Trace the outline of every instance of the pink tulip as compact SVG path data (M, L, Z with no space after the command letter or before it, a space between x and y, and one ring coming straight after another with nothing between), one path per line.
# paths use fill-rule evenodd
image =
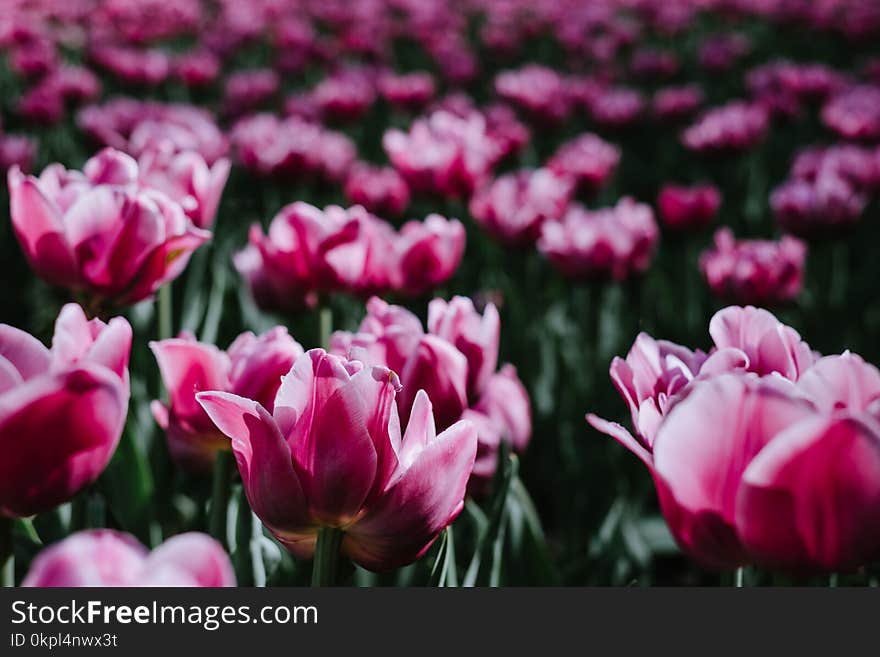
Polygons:
M832 237L843 232L860 220L868 203L868 197L843 177L824 168L811 182L804 180L791 180L776 188L771 194L770 203L779 224L785 231L805 238L828 236Z
M378 91L386 101L395 107L412 111L420 110L433 99L436 92L436 86L432 74L425 72L415 72L404 74L398 74L391 72L386 72L379 76L377 81Z
M678 542L694 557L710 565L725 567L752 562L765 566L793 570L833 570L854 568L880 555L880 426L869 416L840 411L833 414L817 413L811 402L777 380L726 375L697 385L692 393L675 408L659 430L654 447L654 468L662 509ZM710 432L714 440L704 440Z
M164 385L169 394L170 405L154 401L151 407L156 421L166 433L170 454L181 467L194 472L208 472L213 464L218 451L230 449L229 441L214 425L196 400L196 393L205 390L227 391L253 399L271 411L283 375L288 372L303 349L282 327L276 327L258 337L249 332L241 333L225 353L212 345L199 342L190 335L149 343L158 362Z
M559 176L572 178L580 185L594 191L604 186L613 174L619 163L621 155L619 149L615 146L606 142L597 136L589 133L585 133L573 140L562 145L547 163L547 167Z
M424 390L431 399L437 426L444 429L460 419L463 411L468 406L467 389L469 373L467 357L446 339L438 335L424 333L420 321L404 308L390 305L375 296L367 302L367 316L362 322L357 333L350 335L339 332L334 336L333 349L335 353L364 361L369 365L387 367L399 375L403 386L398 397L398 412L405 425L417 391Z
M435 432L431 401L423 391L415 395L408 425L402 439L395 398L399 386L397 377L386 368L368 367L315 349L301 356L281 384L272 415L255 401L223 392L199 392L198 399L212 419L230 438L250 505L269 530L295 555L308 558L314 551L318 529L331 526L345 531L340 552L368 570L384 570L408 564L419 558L463 508L463 497L476 452L476 431L469 422L458 422L438 436Z
M757 104L740 101L735 101L709 110L683 132L682 141L687 149L698 152L729 151L739 151L751 148L764 139L769 127L769 117L766 109Z
M5 455L0 465L0 515L22 517L44 512L70 499L97 479L108 463L122 434L127 412L129 396L128 362L132 337L131 327L124 318L114 318L107 324L97 319L88 321L79 305L67 304L57 318L51 350L30 335L8 325L0 325L0 396L3 411L0 420L0 439Z
M845 139L852 139L875 140L880 138L880 86L862 85L848 88L831 97L822 109L821 117L824 124Z
M375 85L368 72L357 69L348 69L322 79L311 93L312 100L322 116L331 120L343 122L352 122L360 118L368 111L375 101L376 96Z
M343 180L356 160L357 152L355 144L343 134L329 130L296 116L290 116L284 119L268 114L258 114L241 119L235 124L231 132L231 140L238 158L242 165L260 175L272 175L295 180L314 175L333 182Z
M106 44L98 44L91 48L90 57L100 68L104 69L127 84L136 85L154 86L166 81L171 72L171 62L169 56L162 50L154 48L141 49L127 46Z
M238 116L256 110L270 101L278 93L280 86L280 79L277 73L270 69L253 69L234 72L226 78L224 89L223 107L226 114L232 116Z
M574 191L571 179L567 177L559 177L548 169L520 171L502 176L476 192L470 202L470 211L475 220L494 237L508 244L525 244L534 243L540 235L541 227L545 220L558 220L562 218Z
M408 134L394 128L386 132L383 139L383 145L393 165L405 178L411 189L449 196L467 196L481 183L488 178L491 169L502 154L498 143L488 135L485 118L477 111L465 117L456 116L446 111L438 111L425 118L419 119L413 123Z
M431 214L424 222L408 221L398 233L386 222L370 214L361 205L346 209L330 205L322 211L301 202L286 207L273 219L268 236L263 236L259 226L252 228L250 245L235 256L236 266L247 281L258 304L265 307L291 310L316 303L318 295L323 293L344 292L364 297L394 291L410 295L421 294L449 279L456 270L464 251L465 232L460 222Z
M618 127L630 125L636 122L644 112L646 104L645 100L640 91L626 87L604 89L590 102L590 110L593 120L603 126Z
M721 196L719 191L714 185L700 185L688 188L674 185L666 185L661 189L657 202L661 218L668 228L677 230L698 229L707 226L714 219L721 205Z
M794 329L780 322L773 314L761 308L732 306L718 311L710 321L709 332L717 350L733 349L739 352L744 360L741 368L760 375L777 374L792 381L797 381L803 373L813 366L816 356L808 345Z
M803 284L806 250L806 245L795 237L785 236L780 241L760 240L736 240L730 229L724 228L717 231L714 238L714 246L703 253L700 258L700 268L712 292L721 298L736 302L763 305L790 302L800 294Z
M571 112L571 100L567 92L565 81L555 70L540 65L530 64L518 70L504 71L498 74L495 79L495 90L498 95L524 111L535 120L551 123L557 123L565 120Z
M175 154L170 148L161 146L142 155L139 161L139 181L144 185L163 192L169 197L179 203L196 227L206 229L212 226L230 170L230 161L223 157L209 167L201 155L194 151L187 151Z
M200 87L208 85L213 82L219 77L221 70L221 62L214 54L206 50L188 52L178 56L173 63L174 73L187 87Z
M572 204L561 221L548 221L544 223L538 249L544 254L567 276L577 278L606 277L621 280L646 270L650 263L659 237L659 231L651 208L625 196L613 207L590 211L577 204Z
M665 87L656 91L653 97L653 113L660 121L675 121L689 117L695 113L703 103L705 98L702 89L695 85L686 85L678 87Z
M231 562L219 543L204 534L193 532L174 536L150 552L131 535L106 529L79 532L45 549L37 555L22 583L26 587L230 587L236 584Z
M304 306L313 306L317 301L317 294L338 285L339 275L328 257L336 248L353 243L357 239L360 229L357 218L338 206L330 206L323 211L302 201L283 207L271 222L268 234L264 235L260 226L255 223L251 228L248 247L236 254L234 260L236 268L248 284L258 304L266 308L295 309Z
M594 428L614 438L650 466L654 441L659 427L674 405L686 396L695 381L730 372L777 375L794 382L813 366L816 356L794 329L781 323L768 311L752 307L734 307L718 311L710 321L709 331L715 345L708 354L666 341L658 341L643 333L638 336L625 359L615 357L610 368L611 379L630 411L635 437L621 426L590 414L587 419Z
M468 397L473 400L478 399L497 367L500 336L500 316L495 306L490 303L486 306L482 315L478 313L470 298L457 296L448 302L439 298L433 300L429 303L427 324L429 332L450 342L466 357L468 365Z
M427 334L423 331L420 320L405 309L374 298L367 303L367 314L357 333L335 332L331 339L331 352L386 367L400 373L403 388L398 396L398 411L405 424L413 394L423 388L434 402L434 415L437 426L446 427L461 418L472 419L479 435L477 462L469 490L475 493L486 492L497 466L499 446L503 440L516 452L525 451L531 436L531 408L528 396L512 365L505 365L496 372L498 354L499 318L496 308L489 303L482 316L477 313L470 298L456 297L449 302L435 298L429 305Z
M802 420L808 420L814 414L809 402L787 392L783 386L772 381L725 375L696 385L688 397L676 406L659 430L654 443L654 474L662 509L673 534L684 549L697 559L713 567L733 567L749 562L749 556L737 533L737 503L743 475L752 460L781 432ZM714 437L711 441L704 440L707 435Z
M34 270L48 282L91 296L94 303L128 305L149 297L161 286L177 277L184 269L192 252L210 238L210 233L194 226L180 205L161 192L140 184L138 163L121 152L105 149L86 163L83 172L66 170L59 164L49 166L38 178L23 175L18 168L11 169L8 175L13 226L25 254Z
M347 177L344 190L346 197L352 204L363 205L368 211L381 216L396 216L401 214L409 204L410 198L409 188L401 175L391 167L375 167L365 164L360 164L353 167Z
M504 364L499 371L492 374L487 381L480 397L473 409L486 415L500 428L501 440L509 444L513 452L522 453L526 448L531 438L532 429L531 414L531 406L527 391L519 378L515 367L510 364Z
M38 147L36 141L28 137L21 135L4 134L0 133L0 173L6 173L15 166L25 172L29 172L33 165L37 152Z
M422 222L415 220L405 223L394 238L394 265L389 277L392 289L406 295L415 296L428 292L448 281L457 270L464 254L466 236L464 227L461 222L455 219L447 219L437 214L431 214Z
M153 101L143 101L127 98L116 98L99 105L88 106L80 111L76 122L89 136L100 144L124 151L135 157L139 157L146 151L157 149L164 150L169 147L176 152L197 151L210 166L228 153L229 143L214 121L210 113L203 109L191 105L175 104L164 104Z

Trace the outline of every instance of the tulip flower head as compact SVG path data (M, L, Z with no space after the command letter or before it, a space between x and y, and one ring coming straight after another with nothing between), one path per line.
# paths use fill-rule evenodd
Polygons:
M105 323L98 319L88 320L79 305L67 304L56 321L52 346L48 349L28 333L4 324L0 326L0 398L3 410L0 420L0 439L5 455L0 465L0 516L22 517L44 512L69 500L99 477L113 454L123 431L129 400L128 362L132 338L131 326L120 316Z
M302 355L282 381L271 415L259 402L225 392L201 392L196 397L215 424L230 438L251 508L278 540L297 556L308 557L314 553L318 530L327 526L344 532L340 552L365 568L379 571L408 564L419 558L462 509L465 489L475 458L477 442L476 430L468 421L457 422L437 435L430 400L424 390L416 393L402 437L395 398L401 386L396 375L386 368L372 367L315 349Z
M488 304L480 315L469 298L455 297L449 301L434 299L429 303L427 333L423 330L420 320L406 309L391 305L377 298L370 299L367 304L367 314L356 333L337 331L331 338L331 351L399 372L403 387L397 398L399 416L406 424L417 391L424 390L432 401L435 424L442 429L463 418L472 419L479 437L478 465L469 484L470 491L486 490L496 469L498 449L502 440L518 453L525 451L531 437L531 407L528 395L513 366L508 363L497 370L501 320L494 305Z
M710 567L729 568L750 563L797 572L830 571L855 568L880 556L880 422L880 372L852 353L818 358L793 330L762 309L730 307L717 313L709 327L716 347L707 355L640 335L626 360L614 359L611 376L630 407L636 438L621 426L589 414L588 421L632 450L648 467L654 478L663 513L679 545L695 559Z
M58 164L48 166L39 177L26 176L15 166L8 174L13 227L31 267L49 283L67 288L88 298L93 307L129 305L150 297L164 284L174 279L184 270L192 252L210 238L210 233L195 226L180 205L161 191L146 186L140 181L138 163L128 155L106 148L87 162L82 172L69 170Z
M736 240L729 229L723 228L716 232L713 246L700 256L700 268L712 292L718 297L736 302L764 305L790 302L797 297L802 289L807 245L795 237L785 236L779 241L765 240Z
M231 561L221 545L207 535L195 532L182 534L172 537L150 552L131 535L106 529L79 532L47 548L36 556L22 584L27 587L233 587L236 583Z
M282 376L288 372L303 349L282 327L276 327L259 336L249 332L240 334L225 353L212 345L199 342L191 335L184 334L177 338L149 343L158 362L164 385L169 394L170 404L153 401L151 408L156 421L166 433L170 454L181 467L200 474L210 471L218 451L231 449L228 438L217 429L196 400L196 393L205 390L219 390L231 392L256 400L271 412Z
M592 211L573 203L560 221L547 221L543 225L538 247L564 275L574 278L609 277L620 281L632 275L645 271L651 262L659 236L659 231L651 208L626 196L613 207Z
M689 188L675 185L667 185L662 188L657 201L660 216L666 226L675 230L699 229L705 227L713 220L721 205L721 196L719 190L711 185L701 185Z

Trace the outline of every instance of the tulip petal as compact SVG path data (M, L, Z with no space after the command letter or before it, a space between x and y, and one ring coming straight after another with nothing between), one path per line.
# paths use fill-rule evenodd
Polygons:
M737 501L737 526L749 551L764 565L829 570L854 568L874 559L880 554L880 437L877 426L849 417L816 417L799 423L782 433L753 459L743 476L743 485Z
M193 579L194 585L201 587L232 587L236 585L236 579L229 559L222 546L215 540L204 534L193 532L173 536L151 552L144 563L143 570L148 577L168 569ZM157 579L164 581L171 579L159 576Z
M100 529L80 532L43 550L34 560L28 573L22 582L22 587L93 587L134 586L140 573L148 551L131 536L112 530Z
M132 329L128 321L121 317L113 317L106 326L102 327L88 353L87 358L91 362L106 366L121 378L127 379L127 372L132 342Z
M655 476L664 514L675 537L685 549L697 559L713 565L736 565L741 562L742 548L735 534L735 506L742 475L749 463L780 431L813 413L813 406L792 392L793 385L784 386L772 379L729 374L693 383L690 394L675 406L660 427L653 445ZM718 545L718 536L729 540L725 548Z
M0 449L5 456L0 461L0 513L16 516L25 516L45 511L69 499L98 477L110 459L121 435L127 411L127 394L121 381L108 368L86 364L80 367L56 374L37 377L6 393L0 400Z
M442 530L451 523L463 507L463 499L475 458L477 446L476 428L469 421L460 421L438 436L421 451L412 465L394 480L387 491L361 519L347 530L342 549L355 562L370 570L385 570L411 563L424 553Z
M224 391L228 389L230 364L227 355L214 346L183 338L174 338L148 343L158 363L164 386L168 392L174 414L180 419L192 425L194 429L208 430L212 428L204 414L203 408L196 399L196 394L202 391L219 390Z
M5 324L0 324L0 356L9 362L16 369L22 380L27 380L49 369L50 357L49 350L38 340L26 332Z
M196 398L211 419L223 433L229 436L248 499L252 509L266 526L279 535L297 532L308 525L307 502L303 489L294 468L289 448L269 413L256 402L226 392L200 392Z
M42 192L35 178L23 175L17 166L9 170L8 183L10 194L10 212L14 229L28 260L37 273L51 283L61 285L75 285L80 279L79 272L74 254L66 235L64 225L58 209Z
M587 414L586 418L588 423L598 431L612 437L638 457L652 472L653 470L653 457L651 451L621 425L604 419L594 414Z

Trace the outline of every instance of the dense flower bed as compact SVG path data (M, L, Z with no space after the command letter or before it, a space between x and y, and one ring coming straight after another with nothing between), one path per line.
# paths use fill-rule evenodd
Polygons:
M5 177L1 248L6 284L0 292L0 562L5 583L29 585L421 585L821 583L875 584L880 576L880 372L880 308L877 210L880 175L880 5L872 0L503 0L177 0L11 0L0 16L0 171Z

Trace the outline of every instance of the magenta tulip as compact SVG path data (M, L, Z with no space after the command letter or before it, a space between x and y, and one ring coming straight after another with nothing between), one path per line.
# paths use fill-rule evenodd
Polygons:
M624 196L614 207L591 211L578 204L572 204L567 212L560 221L547 221L543 225L538 248L564 275L574 278L610 278L620 280L645 271L652 260L659 236L659 231L651 207Z
M131 535L106 529L79 532L47 548L37 555L22 583L26 587L229 587L237 585L231 562L221 545L206 535L193 532L174 536L150 552Z
M500 317L497 309L491 302L486 306L482 315L477 312L471 299L466 297L457 296L448 302L439 298L433 300L429 303L427 324L429 332L446 340L452 344L466 357L468 365L468 397L473 400L477 399L486 387L497 366L500 336Z
M777 241L767 240L736 240L731 230L724 228L717 231L714 238L714 246L703 253L700 258L700 268L712 292L720 298L738 303L764 305L785 303L793 300L801 293L805 272L806 244L794 237L786 236Z
M880 427L872 417L843 409L833 414L817 413L811 403L775 378L760 379L727 375L698 385L673 411L661 427L654 445L655 476L662 506L673 533L685 549L701 561L714 566L731 566L749 562L796 571L851 569L877 557L880 550ZM705 440L708 431L715 439Z
M77 123L91 137L102 145L121 150L135 157L139 157L145 152L158 148L165 149L169 147L175 152L194 151L199 153L208 164L213 164L228 152L229 145L227 139L206 110L191 105L175 104L164 104L153 101L143 101L127 98L115 98L103 104L86 107L78 114Z
M715 217L721 205L721 196L719 191L714 185L700 185L692 187L685 187L674 185L666 185L661 189L657 202L660 216L667 227L676 230L693 230L703 228L710 224Z
M324 212L301 201L284 207L271 222L268 234L264 235L260 226L254 223L250 232L250 244L236 255L234 260L236 268L249 285L257 303L266 308L294 309L304 306L313 306L317 301L317 294L338 284L338 275L328 260L328 254L338 247L355 241L359 232L359 225L356 219L337 206L329 206Z
M769 118L767 110L759 104L740 101L734 101L725 105L708 110L693 124L682 133L682 141L687 149L698 152L739 151L748 150L764 139L769 127Z
M448 219L437 214L431 214L422 221L413 220L404 224L394 239L395 262L389 276L392 289L406 295L414 296L428 292L448 281L456 271L464 254L466 234L463 224L455 219Z
M18 168L11 169L8 176L12 221L17 237L33 269L48 282L87 296L95 306L131 304L149 297L161 286L177 277L184 269L192 252L211 237L210 233L195 227L180 205L158 190L141 186L137 161L118 151L105 149L86 163L83 172L67 170L57 164L49 166L39 178L23 175Z
M383 139L383 145L393 166L403 175L411 189L451 197L469 196L479 184L488 178L492 168L502 154L499 144L489 135L485 117L478 112L473 112L462 118L442 109L414 122L408 134L394 128L386 132Z
M429 303L428 332L423 331L420 320L404 308L373 298L367 304L367 314L356 333L336 332L331 339L331 352L361 360L372 365L385 366L399 374L403 387L398 397L398 412L405 425L416 392L423 388L432 400L436 425L442 429L462 418L473 420L478 436L477 464L469 488L471 492L482 493L486 491L498 464L498 449L502 441L519 454L525 450L531 437L531 407L528 395L513 366L508 364L497 370L500 322L497 310L491 303L486 307L482 316L475 310L472 300L457 296L450 301L435 299Z
M539 238L543 223L547 220L558 220L562 218L574 191L572 179L568 177L560 177L548 169L520 171L502 176L477 191L471 199L469 207L472 216L492 236L508 244L532 244Z
M476 455L476 429L468 422L458 422L436 436L430 400L423 391L416 394L408 425L402 439L395 398L399 386L396 375L382 367L368 367L315 349L301 356L281 384L272 415L256 401L223 392L201 392L197 397L210 417L230 438L250 505L269 530L295 555L306 558L313 554L319 529L326 527L342 531L341 552L368 570L384 570L408 564L419 558L462 509L465 488Z
M3 409L0 413L0 439L5 455L0 464L0 515L15 517L45 512L70 499L97 479L108 463L122 434L127 412L129 396L128 362L132 338L131 327L124 318L114 318L108 324L96 319L88 321L79 305L67 304L57 318L51 350L30 335L8 325L0 325L0 397Z
M223 157L209 167L201 155L194 151L175 153L168 147L159 147L142 155L139 161L139 183L162 192L174 201L178 202L196 227L206 229L212 226L230 170L230 161Z
M170 454L180 466L190 471L203 473L211 470L218 451L231 449L228 439L215 426L196 400L196 393L205 390L227 391L253 399L271 412L282 376L288 372L303 349L282 327L276 327L258 337L249 332L240 334L225 353L212 345L199 342L190 335L149 343L157 360L170 401L168 405L155 400L151 407L156 421L166 433Z
M880 138L880 87L871 85L856 85L843 90L831 97L822 109L821 117L825 125L845 139L852 139L875 140Z
M604 186L614 173L620 161L621 153L617 147L590 133L586 133L561 146L548 162L547 167L559 176L571 178L589 191L594 191Z
M410 198L409 188L401 175L395 170L389 167L375 167L365 164L360 164L353 167L348 176L344 189L346 197L352 204L362 205L369 211L381 216L396 216L402 213L409 204Z
M593 427L617 440L647 464L651 464L654 439L663 420L675 404L687 395L693 382L730 372L749 372L761 375L778 375L792 381L798 381L802 374L810 369L815 361L815 354L794 329L781 323L768 311L752 307L728 307L715 314L710 322L709 331L715 345L708 354L666 341L656 340L644 333L638 336L625 359L616 358L611 362L610 373L612 381L629 408L635 436L621 426L590 414L587 419Z

